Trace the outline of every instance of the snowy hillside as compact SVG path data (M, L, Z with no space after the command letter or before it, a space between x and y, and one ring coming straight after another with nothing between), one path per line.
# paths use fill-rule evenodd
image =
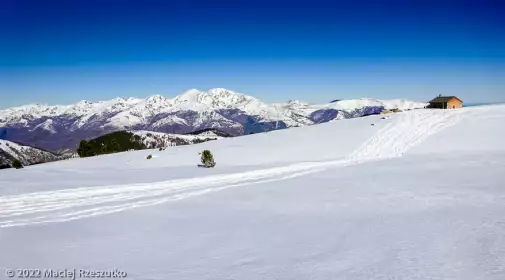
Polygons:
M170 134L158 132L146 131L128 131L132 134L140 136L142 143L148 147L157 148L162 148L166 147L184 145L188 145L200 143L208 141L221 139L223 137L220 137L211 132L200 135L190 135Z
M334 103L315 105L297 101L280 104L267 104L253 97L220 88L204 91L190 90L172 99L159 95L152 96L146 99L120 98L98 102L81 101L76 104L62 106L30 105L0 110L0 138L38 146L52 150L75 149L80 140L93 138L106 133L121 130L148 130L167 133L183 134L198 130L213 128L221 130L232 135L241 135L326 122L335 119L352 118L379 112L384 108L388 109L397 108L402 110L425 107L425 103L402 100L381 100L367 99L345 100Z
M206 128L208 129L198 130L187 134L189 135L193 135L205 137L212 137L222 138L233 137L233 136L217 129L211 128Z
M10 141L4 140L0 140L0 166L8 164L11 165L13 160L17 159L24 165L29 165L33 164L53 161L61 158L55 154L32 147L20 145L16 143Z
M164 151L147 150L57 162L23 170L0 170L0 270L33 267L60 269L71 268L118 269L127 273L129 279L346 279L357 280L416 279L501 280L505 278L505 191L504 187L505 151L504 139L505 106L485 106L451 110L415 110L391 115L389 119L373 116L207 142L199 145L171 147ZM196 168L202 149L211 149L218 165L212 169ZM148 154L154 155L150 161L145 159Z
M186 145L197 144L222 138L220 137L213 137L194 135L182 135L148 131L124 131L124 130L105 134L93 139L83 140L79 143L79 147L76 151L79 157L83 158L132 151L136 150L157 149L161 151L168 147Z

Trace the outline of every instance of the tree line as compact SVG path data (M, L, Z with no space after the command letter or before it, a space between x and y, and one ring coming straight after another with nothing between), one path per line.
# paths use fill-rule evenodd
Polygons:
M80 157L87 157L99 155L128 151L129 150L139 150L148 148L142 141L141 137L132 133L124 131L118 131L88 141L86 140L82 140L79 145L77 152Z

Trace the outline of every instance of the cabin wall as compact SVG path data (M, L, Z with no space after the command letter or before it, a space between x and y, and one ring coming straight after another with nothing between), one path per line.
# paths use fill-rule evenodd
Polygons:
M462 108L463 106L462 102L456 99L454 99L450 100L447 104L447 108Z
M428 105L429 108L440 109L444 109L445 107L445 103L430 103L429 107Z

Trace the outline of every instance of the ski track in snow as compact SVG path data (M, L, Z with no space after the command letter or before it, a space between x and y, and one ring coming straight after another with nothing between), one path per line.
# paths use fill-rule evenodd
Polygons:
M402 156L406 152L423 141L430 136L457 122L461 116L461 112L456 110L438 111L427 110L423 111L406 112L396 115L399 121L389 123L372 137L364 142L362 146L344 159L331 161L298 163L282 167L277 167L238 173L167 181L163 182L110 186L78 188L54 191L37 192L0 197L0 228L69 221L128 210L140 207L150 206L235 187L284 180L325 170L330 168L347 166Z

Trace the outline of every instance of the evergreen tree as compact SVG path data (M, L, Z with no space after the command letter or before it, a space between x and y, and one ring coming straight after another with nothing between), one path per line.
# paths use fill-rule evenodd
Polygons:
M114 153L122 151L120 150L120 146L117 140L115 138L111 140L111 143L109 151L110 152Z
M100 148L101 154L105 154L109 153L108 146L104 143L102 143L101 150Z
M77 148L77 153L78 153L80 157L87 157L92 156L94 155L93 151L93 147L90 145L88 141L84 140L83 139L80 143L78 150Z
M201 160L202 164L206 166L207 167L214 167L215 165L215 164L212 153L211 154L210 150L204 150L201 155Z
M22 164L19 160L15 159L14 161L13 159L12 166L14 168L19 169L23 167Z

